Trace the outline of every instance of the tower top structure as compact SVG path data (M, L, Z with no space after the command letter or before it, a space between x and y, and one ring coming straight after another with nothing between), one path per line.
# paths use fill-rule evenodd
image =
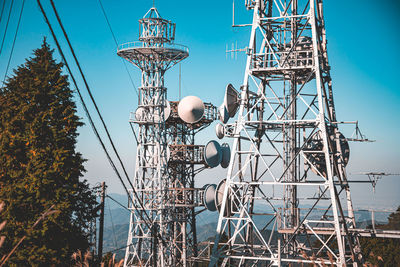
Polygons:
M176 24L169 20L163 19L158 11L155 7L152 7L144 16L143 18L139 20L140 28L139 36L139 40L149 45L153 45L168 43L172 43L175 38L175 30Z
M146 62L150 61L159 63L158 68L164 71L189 56L189 49L185 46L174 43L175 37L175 29L176 25L172 21L162 18L156 7L152 7L139 21L140 26L139 31L139 41L126 43L119 46L117 54L134 64L142 70L146 70L148 66Z

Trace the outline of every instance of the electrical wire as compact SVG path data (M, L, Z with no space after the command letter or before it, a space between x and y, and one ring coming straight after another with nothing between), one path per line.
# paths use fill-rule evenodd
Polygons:
M109 29L111 33L116 46L117 47L118 47L118 43L115 35L113 30L112 29L110 22L106 13L103 5L101 1L102 0L98 0L100 6L105 19L107 23ZM131 83L135 91L137 96L139 96L138 93L136 85L135 85L131 75L127 66L126 62L121 58L121 60L123 63L125 67L125 69L129 77Z
M131 212L128 208L116 200L112 197L108 195L105 196L109 198L112 200L117 204L128 211Z
M129 246L131 245L126 245L124 246L113 250L106 252L101 253L104 255L108 253L112 253L120 250L125 249Z
M107 136L109 141L118 160L122 168L126 178L133 190L133 185L130 180L125 167L115 146L108 129L97 105L87 81L79 62L77 58L68 36L58 13L53 0L50 0L54 13L59 24L73 56L75 62L81 75L90 98L100 119Z
M114 248L117 248L117 242L115 233L115 229L113 219L111 210L110 205L111 204L107 203L108 205L109 213L111 221L112 227L114 246Z
M0 16L0 23L1 23L3 15L3 13L5 6L5 0L3 2L1 11Z
M86 87L87 91L101 121L104 129L105 129L107 136L123 170L125 175L128 182L131 187L136 199L140 199L138 196L136 191L133 185L130 180L124 165L115 146L110 134L97 105L94 98L92 94L89 86L81 68L78 60L75 53L68 36L63 25L59 15L56 8L53 0L50 0L54 13L61 28L75 61L83 80ZM143 203L140 201L138 201L142 209L145 210ZM149 222L151 220L147 213L145 211L144 213L148 218ZM147 226L150 228L148 224ZM139 214L141 214L140 211Z
M117 157L123 169L125 174L134 194L136 199L143 211L145 210L143 203L140 199L128 176L125 168L122 162L116 149L106 126L98 108L92 95L88 84L76 56L62 23L55 6L53 0L50 0L54 13L66 39L72 54L74 58L82 77L85 84L86 88L93 103L106 131L107 135ZM137 210L139 215L149 229L153 231L153 227L150 226L143 216L143 213L146 215L148 222L153 222L147 213L147 212L141 212L135 205L127 189L123 180L108 154L106 153L110 162L120 181L124 187L126 191L134 209ZM41 5L40 0L37 1L41 8L41 10L46 19L46 22L51 29L52 29L44 10ZM155 232L155 233L165 247L167 245L164 239L159 232ZM51 30L54 39L57 40L56 36L55 37L54 31ZM61 48L57 41L57 47L61 52ZM101 142L105 152L107 151L103 143ZM72 73L68 67L70 75ZM100 136L98 136L99 140L101 140Z
M2 83L3 86L5 82L5 81L8 71L9 67L12 57L18 33L21 20L23 12L25 1L26 0L23 0L22 3L21 10L20 12L18 21L16 30L13 41L11 50L7 64L6 69Z
M53 29L43 8L41 4L40 0L36 0L42 13L49 28L63 61L70 75L77 92L78 92L79 97L90 124L93 130L105 153L107 158L113 169L123 186L125 190L128 195L129 198L130 196L129 192L119 173L108 152L96 128L89 112L83 98L74 76L70 68L63 52L56 36Z
M7 31L9 23L10 18L12 11L14 0L12 0L11 3L9 11L7 20L4 33L2 41L0 48L0 56L3 48L3 47L6 36Z

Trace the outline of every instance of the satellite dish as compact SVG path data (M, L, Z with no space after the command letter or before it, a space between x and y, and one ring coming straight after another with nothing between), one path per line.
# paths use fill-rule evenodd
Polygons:
M224 130L224 125L220 124L222 123L217 123L219 124L216 124L215 130L216 132L216 136L220 139L222 139L224 137L225 133L224 134L225 128Z
M220 163L222 168L227 168L229 165L230 161L231 153L229 145L230 144L224 143L221 145L222 153L222 158L221 163Z
M135 119L138 121L143 121L145 120L146 110L144 107L138 107L135 112Z
M166 152L167 156L166 154L167 158L167 162L169 162L171 154L170 148L168 144L166 147Z
M171 112L171 108L170 104L168 100L164 100L166 101L164 109L164 114L165 122L170 116Z
M165 100L164 107L164 121L166 121L169 117L171 113L171 108L170 104L168 100ZM155 109L153 108L153 117L155 122L159 122L161 121L158 114L154 114L155 113L154 111Z
M218 185L216 188L215 195L215 205L218 210L219 212L222 204L223 197L226 181L226 179L223 179Z
M221 163L222 157L222 152L221 147L217 141L212 140L208 142L204 149L204 159L206 163L209 167L213 168L217 166Z
M195 96L187 96L180 101L178 105L178 114L179 116L184 122L189 123L195 123L202 119L202 118L204 114L205 107L203 101L199 98Z
M216 193L215 195L216 189L216 185L214 184L207 184L203 187L205 188L203 198L203 202L206 208L211 211L215 211L217 210L215 202Z
M225 217L227 214L228 216L233 212L238 212L239 208L239 201L235 198L234 198L233 202L231 198L232 196L232 189L228 189L228 193L226 205L226 209L224 213ZM220 211L222 204L226 183L226 179L224 179L217 185L215 193L215 205L218 211ZM234 189L234 190L236 194L240 193L236 190L238 189L235 184Z
M229 118L229 114L224 104L222 104L218 109L219 114L220 118L219 118L221 122L225 124L226 123L228 122Z
M236 113L239 106L239 92L234 88L232 84L228 84L226 88L224 99L224 105L229 115L229 117L234 117Z

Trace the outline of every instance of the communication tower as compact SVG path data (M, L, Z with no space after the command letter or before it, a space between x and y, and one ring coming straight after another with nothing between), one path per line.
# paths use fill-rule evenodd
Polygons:
M196 216L195 207L204 206L203 197L204 188L196 188L194 178L197 173L207 168L215 167L221 163L223 156L222 150L216 141L212 141L205 145L196 145L194 138L196 134L218 118L217 108L210 103L204 103L199 97L189 96L179 101L168 101L164 78L165 71L188 56L188 48L173 43L175 35L175 24L162 18L153 6L139 22L140 26L139 42L123 44L118 49L118 55L126 59L142 70L138 107L131 117L130 122L137 126L137 148L135 172L133 183L135 193L131 190L133 203L130 203L131 215L124 266L194 266L197 257ZM224 155L225 163L230 155Z
M251 27L250 40L247 49L247 58L243 83L238 93L232 85L228 85L224 103L220 110L221 117L226 116L225 125L219 125L216 131L233 138L231 159L226 178L218 185L215 202L219 211L217 234L211 259L210 266L246 266L297 265L307 263L321 265L360 265L362 259L352 204L351 195L345 168L349 158L349 146L347 140L339 131L336 117L328 56L322 0L285 0L281 1L263 0L245 0L246 9L253 11L252 25L237 25ZM226 123L234 115L239 108L237 119L232 123Z
M167 138L165 121L169 114L170 109L167 100L167 91L164 85L164 75L167 70L178 62L188 57L188 48L173 43L175 36L175 24L168 20L162 19L156 8L152 7L139 22L140 26L139 41L121 45L118 49L118 55L126 59L138 67L142 72L141 85L138 89L139 93L138 108L131 121L138 125L135 174L133 185L138 197L132 193L131 214L128 241L124 266L138 265L143 266L167 266L171 249L163 240L170 240L172 234L168 227L169 219L168 194L166 193L170 180L167 167ZM159 240L159 235L164 239Z

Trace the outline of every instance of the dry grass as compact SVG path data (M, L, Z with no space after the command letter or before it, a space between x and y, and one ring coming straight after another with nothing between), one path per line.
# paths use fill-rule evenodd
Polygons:
M101 267L122 267L124 263L124 260L123 259L118 262L115 261L115 256L117 255L113 254L113 256L111 258L108 262L109 263L103 262L101 263Z
M1 235L0 238L0 246L1 248L4 243L6 237L3 235ZM4 221L0 223L0 233L3 230L7 222L8 221ZM5 203L2 201L0 201L0 213L2 212L5 206Z
M73 253L71 257L72 257L74 267L90 267L91 260L93 259L93 256L91 252L90 251L86 251L82 256L82 253L79 249L78 251Z

